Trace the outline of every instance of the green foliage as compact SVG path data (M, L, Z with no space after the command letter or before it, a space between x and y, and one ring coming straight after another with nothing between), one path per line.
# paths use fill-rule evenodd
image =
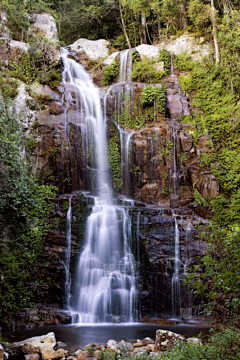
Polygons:
M112 176L114 189L118 191L119 190L121 189L123 184L121 170L121 162L120 147L119 140L115 134L109 141L108 148L108 154L109 164Z
M111 65L106 66L104 69L104 73L102 81L102 85L104 86L108 86L109 85L118 78L120 70L120 63L115 61L113 61Z
M0 240L0 247L1 255L0 262L2 279L0 286L1 291L0 306L0 314L5 313L13 309L18 309L30 306L31 294L25 291L24 285L27 275L24 269L24 265L34 262L38 255L42 250L42 238L49 230L49 225L46 220L53 205L52 201L55 197L57 188L41 185L30 175L27 162L22 158L21 153L22 143L26 141L23 134L20 122L3 103L1 103L0 112L0 179L1 183L0 194L0 227L1 231Z
M18 92L17 87L18 89L18 81L12 77L10 72L8 69L4 68L2 68L2 70L0 73L0 92L4 99L13 99L17 96Z
M202 196L195 187L194 192L194 194L193 195L196 203L197 203L201 206L205 206L205 207L209 206L209 204Z
M33 151L37 144L38 143L35 137L31 135L25 135L24 140L23 138L26 149L30 151L31 152Z
M158 83L165 74L164 72L160 72L155 70L154 68L154 64L153 60L149 59L145 59L142 61L140 61L133 63L133 66L132 77L134 81L149 83Z
M165 93L163 88L159 87L154 87L150 85L147 85L143 90L140 98L143 105L146 106L153 106L155 101L156 100L157 100L157 104L158 110L160 113L165 114L165 108L166 104L165 99Z
M131 54L132 62L133 64L137 62L140 62L141 60L141 58L139 52L135 50L135 52L134 50Z
M240 305L240 262L239 258L240 244L240 229L238 225L231 227L221 228L216 225L209 228L209 231L203 235L208 236L209 246L209 252L202 258L202 265L195 266L188 278L185 279L186 282L191 284L191 286L194 290L195 294L203 296L208 299L208 302L203 305L205 313L209 315L215 315L222 316L223 314L226 321L234 323L239 327L240 319L238 316L238 309Z
M223 328L219 331L215 331L213 335L211 335L206 344L202 345L191 343L186 343L179 341L176 347L169 351L164 352L160 355L159 360L185 360L189 359L194 360L213 360L211 359L220 360L237 360L240 355L240 347L239 343L240 337L240 333L238 329L228 328Z
M19 58L19 64L15 63L11 64L11 70L12 76L19 79L24 82L24 83L29 84L35 81L37 77L37 74L35 70L31 65L30 58L30 56L28 52L26 52L20 57Z
M194 66L194 62L191 57L192 56L183 53L178 55L174 58L174 64L176 69L182 71L187 71L192 70Z
M166 74L170 74L171 64L171 56L170 52L165 49L162 49L161 51L160 49L158 61L164 61L164 66L165 72Z

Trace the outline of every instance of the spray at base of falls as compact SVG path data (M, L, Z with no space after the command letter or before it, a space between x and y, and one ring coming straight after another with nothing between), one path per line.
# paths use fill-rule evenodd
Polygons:
M172 316L175 317L179 317L180 315L181 298L180 287L180 280L179 276L180 264L180 247L179 240L180 236L178 224L177 220L174 216L175 228L175 245L174 266L174 270L172 278ZM175 215L174 212L173 215Z
M83 140L84 154L91 154L90 159L84 158L85 164L94 175L93 188L96 194L95 201L92 211L87 221L84 249L80 256L77 269L77 280L75 286L76 301L71 305L72 311L77 313L76 320L81 323L113 322L115 316L120 316L120 320L132 322L138 316L136 304L137 295L135 281L135 260L128 243L131 238L131 222L126 208L114 206L112 191L107 163L107 153L106 124L103 118L101 103L98 90L94 85L89 75L80 64L69 58L67 49L62 49L62 58L64 66L62 77L66 93L69 86L71 92L74 90L80 104L78 113L79 123Z
M72 214L72 210L71 203L72 197L70 197L69 200L69 206L67 214L67 244L65 260L65 271L66 277L65 286L66 306L68 310L70 308L71 296L71 278L70 267L71 247L71 226Z

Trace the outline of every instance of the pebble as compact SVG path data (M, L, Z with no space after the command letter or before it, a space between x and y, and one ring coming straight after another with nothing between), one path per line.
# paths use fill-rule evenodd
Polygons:
M143 343L141 342L136 342L138 343L133 343L133 346L136 347L142 347L143 345Z
M36 353L32 354L28 354L24 355L25 360L40 360L40 355Z
M68 354L68 351L60 348L60 349L57 350L58 353L62 354L62 356L66 356L67 358Z
M80 360L84 360L92 357L92 354L88 351L82 351L77 355L77 359Z

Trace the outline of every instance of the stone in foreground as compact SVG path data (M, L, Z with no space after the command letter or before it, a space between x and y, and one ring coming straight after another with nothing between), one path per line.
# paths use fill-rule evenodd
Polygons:
M28 354L24 355L24 359L27 360L40 360L40 355L36 353L34 354Z
M56 341L55 334L52 332L45 335L36 337L33 337L20 342L13 343L7 350L7 353L8 351L10 357L15 356L17 356L21 354L32 354L36 353L41 354L45 350L53 350L54 346L56 345Z
M62 356L62 354L54 350L46 350L48 349L42 351L42 355L45 360L49 360L53 359L52 360L61 358Z
M184 339L181 335L174 333L170 331L164 330L157 330L156 333L155 348L155 352L160 351L165 351L170 349L175 346L178 340L182 340Z

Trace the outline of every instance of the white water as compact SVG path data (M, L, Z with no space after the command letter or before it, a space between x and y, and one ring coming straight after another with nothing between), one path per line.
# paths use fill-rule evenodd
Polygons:
M92 212L87 221L84 249L80 256L77 269L77 279L75 287L77 301L72 306L72 310L77 314L76 321L82 323L91 323L121 321L133 321L137 315L136 304L135 269L135 261L129 246L129 241L131 237L131 222L128 212L125 208L114 206L113 201L107 161L106 123L104 122L100 98L98 90L94 85L89 75L82 66L68 57L68 50L62 49L62 59L64 64L63 81L67 92L69 86L71 93L74 86L76 94L80 99L81 106L78 115L81 128L81 134L84 139L84 154L88 154L91 149L91 167L94 172L93 186L96 194L95 201Z
M173 149L173 170L172 174L173 186L173 194L176 195L177 193L177 189L179 177L177 165L177 155L176 138L176 131L174 125L174 123L172 123L172 131Z
M184 304L182 304L181 313L182 318L190 320L192 317L192 291L188 291L190 290L188 285L183 285L183 288L185 288L185 293L186 291L185 299L186 297ZM190 222L189 221L186 231L186 237L185 256L185 260L183 274L183 282L188 276L187 269L189 260L188 255L188 246L192 239L192 226Z
M132 59L131 54L133 51L133 49L128 49L120 52L120 82L128 82L132 81Z
M180 314L181 299L180 288L180 280L179 276L180 264L180 245L179 241L180 237L179 229L177 220L174 216L175 226L175 247L174 266L174 270L172 278L172 316L175 318L179 316Z
M65 286L66 304L68 310L70 308L71 294L71 278L70 267L71 247L71 229L72 211L71 202L72 198L70 196L69 201L69 206L67 214L67 244L65 260L65 271L66 277Z

